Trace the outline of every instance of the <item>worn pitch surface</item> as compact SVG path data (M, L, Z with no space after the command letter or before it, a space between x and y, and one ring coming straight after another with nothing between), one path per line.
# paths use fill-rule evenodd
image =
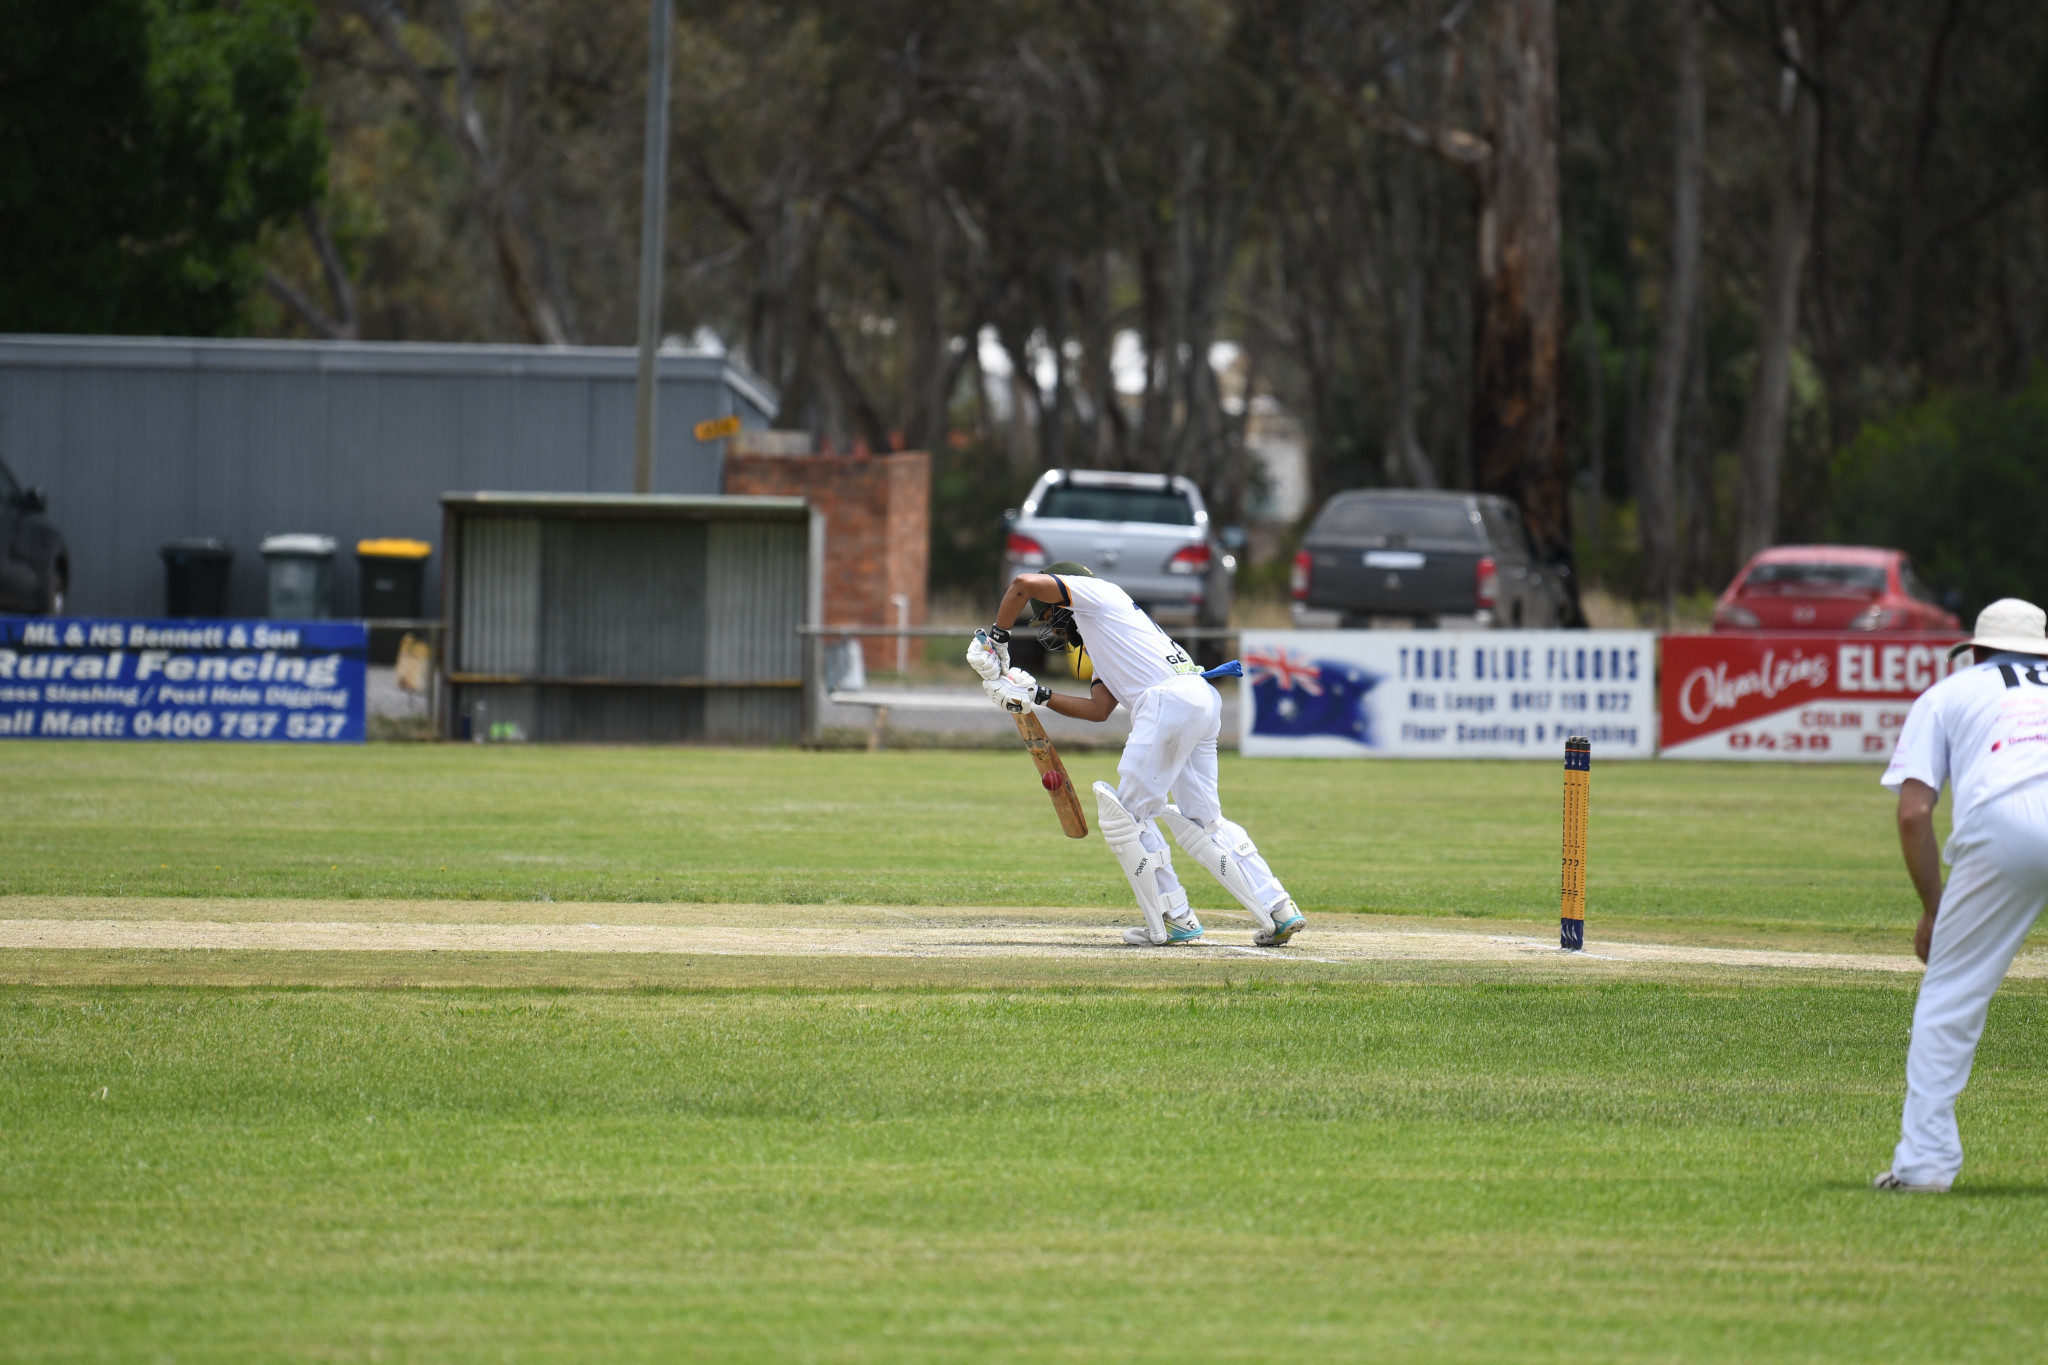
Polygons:
M121 951L344 953L660 954L737 957L1055 959L1142 960L1161 954L1189 961L1254 957L1278 963L1363 966L1406 961L1567 964L1596 972L1681 965L1913 973L1921 968L1909 955L1593 940L1584 954L1561 954L1554 939L1497 929L1449 928L1395 917L1323 916L1283 949L1257 947L1245 915L1213 911L1204 943L1172 950L1130 948L1118 941L1123 926L1100 910L948 907L640 905L631 917L610 903L525 905L501 903L410 901L229 901L0 897L0 952ZM2015 976L2048 975L2048 952L2036 951L2015 962Z

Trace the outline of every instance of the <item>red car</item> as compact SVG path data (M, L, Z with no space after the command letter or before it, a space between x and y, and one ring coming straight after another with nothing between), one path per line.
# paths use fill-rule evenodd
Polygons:
M1897 550L1854 546L1774 546L1751 559L1717 601L1713 619L1715 631L1847 630L1901 632L1959 631L1960 623L1915 572L1906 553Z

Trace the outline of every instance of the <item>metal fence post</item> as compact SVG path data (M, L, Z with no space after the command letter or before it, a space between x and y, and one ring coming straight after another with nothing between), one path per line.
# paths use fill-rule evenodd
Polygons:
M814 505L809 508L808 529L808 557L805 614L806 630L803 641L803 718L802 741L806 747L817 747L820 736L820 713L824 703L823 657L824 639L819 630L823 623L826 519L824 513Z
M669 117L671 0L651 0L649 81L647 96L643 193L634 492L640 494L652 493L659 387L656 355L659 341L665 232L665 204Z

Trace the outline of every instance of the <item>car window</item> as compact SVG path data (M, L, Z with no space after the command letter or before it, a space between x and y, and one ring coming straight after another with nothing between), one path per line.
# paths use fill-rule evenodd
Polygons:
M1397 537L1410 542L1435 542L1480 549L1480 530L1463 501L1440 501L1409 498L1358 497L1334 500L1317 519L1311 535L1386 542Z
M1040 517L1098 521L1136 522L1188 526L1195 525L1194 509L1186 493L1177 489L1153 489L1059 484L1048 489L1040 499L1036 514Z
M1805 591L1838 592L1844 591L1882 593L1887 588L1887 577L1883 566L1816 562L1812 563L1769 563L1755 566L1745 579L1744 590L1786 593Z
M1931 605L1940 606L1939 598L1935 591L1920 578L1909 560L1900 562L1900 577L1902 586L1907 595L1920 602Z

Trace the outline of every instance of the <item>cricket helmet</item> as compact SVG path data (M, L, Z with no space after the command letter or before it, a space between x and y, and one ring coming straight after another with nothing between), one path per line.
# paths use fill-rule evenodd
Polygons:
M1035 598L1028 600L1031 622L1040 628L1040 642L1049 649L1078 649L1083 645L1070 608L1058 603L1041 601ZM1040 572L1050 575L1081 576L1093 577L1093 572L1083 565L1072 561L1061 561L1048 566Z

